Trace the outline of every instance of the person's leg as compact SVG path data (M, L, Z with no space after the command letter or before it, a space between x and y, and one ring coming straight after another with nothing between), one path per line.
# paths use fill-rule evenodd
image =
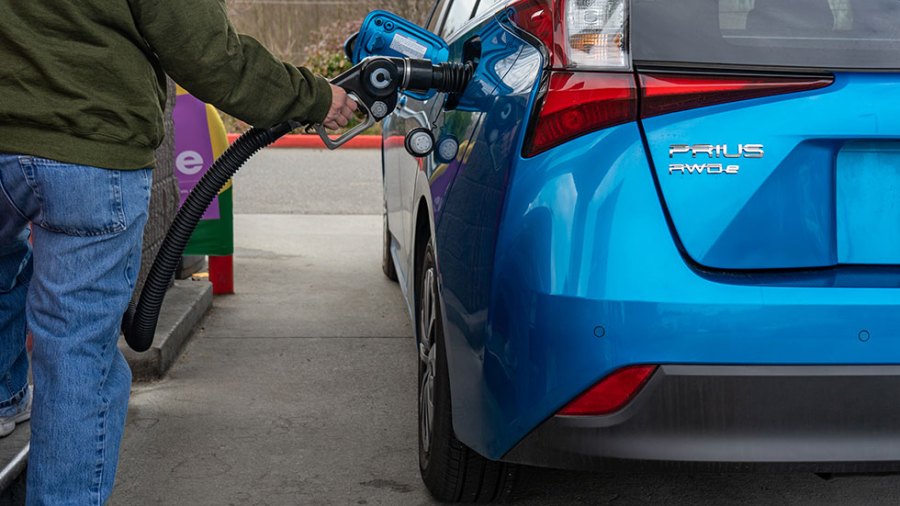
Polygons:
M140 265L142 231L146 221L150 189L150 170L118 171L66 164L30 157L20 157L21 174L40 206L33 218L34 248L34 271L27 297L27 322L33 334L32 370L34 381L34 401L27 492L27 504L60 504L103 505L112 491L131 384L131 373L117 346L121 318L130 300Z
M25 347L26 324L25 311L26 295L31 274L32 258L28 238L27 221L20 210L12 205L4 185L5 174L18 169L17 157L0 153L0 421L0 437L9 434L15 427L16 410L22 402L27 388L28 359Z

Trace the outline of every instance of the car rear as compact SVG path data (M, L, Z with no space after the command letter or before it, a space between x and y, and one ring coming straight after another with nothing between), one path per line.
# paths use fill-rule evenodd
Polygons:
M542 48L545 66L535 86L528 126L509 177L495 253L489 335L478 355L482 385L459 379L468 412L453 418L461 440L484 455L516 462L574 468L601 468L611 463L781 467L816 470L894 469L900 456L900 220L900 73L899 3L888 0L716 0L672 2L661 0L524 0L508 4L510 25Z

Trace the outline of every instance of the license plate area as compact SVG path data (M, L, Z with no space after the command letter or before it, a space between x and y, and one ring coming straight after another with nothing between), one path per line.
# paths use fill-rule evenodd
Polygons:
M838 154L836 162L835 183L837 242L838 263L848 265L879 265L900 264L900 141L855 141L845 145Z

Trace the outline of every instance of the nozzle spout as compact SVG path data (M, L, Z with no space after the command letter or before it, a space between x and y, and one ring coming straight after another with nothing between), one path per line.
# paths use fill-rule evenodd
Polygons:
M409 59L404 61L401 89L409 91L426 93L432 90L445 93L462 93L472 78L475 70L472 62L462 63L451 62L434 64L427 60Z

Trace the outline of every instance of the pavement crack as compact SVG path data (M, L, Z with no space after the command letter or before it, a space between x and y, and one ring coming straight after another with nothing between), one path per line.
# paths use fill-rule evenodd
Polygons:
M386 489L400 493L410 493L414 489L409 485L400 483L393 480L379 479L375 479L359 483L361 485L378 489Z

